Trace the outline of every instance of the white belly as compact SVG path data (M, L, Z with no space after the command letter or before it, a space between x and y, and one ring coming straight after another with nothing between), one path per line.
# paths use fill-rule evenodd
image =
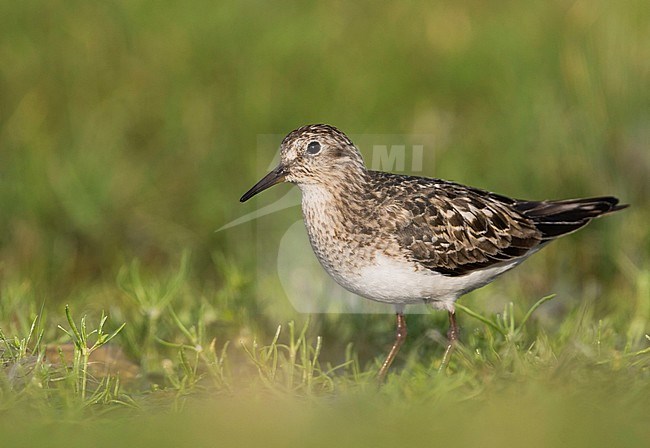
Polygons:
M343 274L336 272L330 272L333 278L342 286L352 292L369 299L381 302L397 304L414 304L429 303L435 308L453 310L453 304L461 295L483 286L500 274L514 267L520 260L510 262L484 269L475 271L463 276L451 277L427 270L417 270L413 264L377 254L373 263L363 267L357 273L347 272Z

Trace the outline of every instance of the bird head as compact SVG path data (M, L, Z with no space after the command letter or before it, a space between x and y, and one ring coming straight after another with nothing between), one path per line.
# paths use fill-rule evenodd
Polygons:
M357 176L366 172L363 160L358 149L345 134L332 126L323 124L316 124L301 127L288 134L281 143L281 159L279 165L264 177L241 197L240 201L244 202L264 190L276 184L283 182L295 183L299 186L319 184L324 185L333 184L340 181L344 181L351 176Z

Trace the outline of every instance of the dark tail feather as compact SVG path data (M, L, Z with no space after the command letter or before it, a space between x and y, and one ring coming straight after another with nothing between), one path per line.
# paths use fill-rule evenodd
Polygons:
M626 208L629 205L618 205L619 199L612 197L591 198L555 201L520 201L515 204L515 208L524 215L534 221L537 227L542 233L542 238L546 241L574 231L586 225L592 219L599 216Z

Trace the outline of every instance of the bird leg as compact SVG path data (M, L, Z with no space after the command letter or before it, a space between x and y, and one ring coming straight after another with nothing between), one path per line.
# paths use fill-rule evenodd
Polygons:
M444 354L439 369L439 373L445 370L450 360L451 354L455 345L459 338L459 329L456 320L455 315L455 311L449 311L448 315L449 317L449 329L447 333L448 343L447 347Z
M402 311L398 311L396 314L397 320L397 324L396 337L392 347L386 359L382 365L378 373L378 380L380 383L384 381L388 370L395 358L406 338L407 334L407 328L404 316Z
M449 329L447 335L449 345L454 344L459 338L459 329L457 324L455 315L455 311L448 311L449 321Z

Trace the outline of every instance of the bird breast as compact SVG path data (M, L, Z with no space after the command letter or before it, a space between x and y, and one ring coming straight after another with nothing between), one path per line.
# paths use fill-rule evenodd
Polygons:
M345 287L345 278L354 276L364 264L370 263L374 256L372 246L369 242L373 239L372 233L358 218L361 212L359 204L351 204L344 199L319 185L307 185L301 186L302 194L302 210L305 225L312 248L319 261L324 268L334 279Z

